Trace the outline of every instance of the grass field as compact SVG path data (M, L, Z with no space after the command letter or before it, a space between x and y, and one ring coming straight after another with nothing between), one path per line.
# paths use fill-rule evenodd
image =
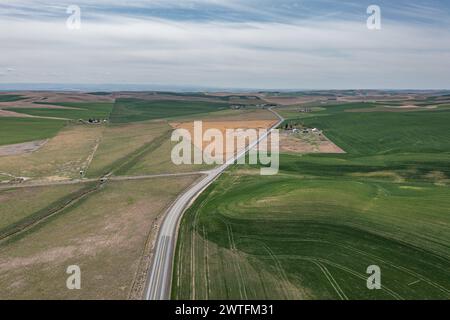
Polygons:
M81 189L83 185L66 185L68 186L50 187L46 187L26 188L21 190L21 196L26 201L17 201L18 191L13 188L4 190L0 190L0 211L2 214L0 217L0 237L8 230L13 228L21 220L31 217L30 212L38 213L46 209L50 203L54 203L58 200L73 192L75 192Z
M52 180L56 180L74 178L80 178L79 170L85 170L89 163L89 160L101 138L104 126L75 125L68 125L38 150L27 154L0 157L0 172L9 174L18 177L38 178ZM23 131L28 130L23 128L14 128L14 130ZM48 122L44 119L39 119L39 122Z
M140 123L116 124L106 127L103 133L100 144L94 155L93 159L89 166L87 177L93 178L111 174L116 176L145 175L168 173L177 173L198 171L212 168L211 166L203 165L174 165L171 159L171 152L174 145L170 140L172 129L166 122L138 122Z
M153 101L142 100L131 98L122 98L116 100L113 111L111 115L111 122L116 123L121 123L136 122L148 120L173 118L206 113L227 109L229 104L223 103L196 101L169 100Z
M117 174L116 171L125 165L130 162L142 153L148 151L147 149L151 148L152 142L159 137L166 135L170 128L168 124L164 122L143 122L139 123L115 124L106 127L103 133L100 144L89 167L87 174L88 177L99 177L111 173Z
M176 143L170 141L170 135L166 135L162 140L157 141L158 145L154 144L152 149L149 149L144 153L135 161L131 162L119 172L119 174L134 175L159 174L160 173L173 173L194 172L204 170L208 170L214 168L214 165L198 164L190 164L174 165L171 159L171 152ZM192 145L192 151L196 147Z
M282 155L280 175L264 178L251 168L233 168L217 181L196 201L183 218L179 236L174 274L172 298L180 299L450 299L450 255L450 217L447 210L450 206L449 177L450 150L448 125L450 118L450 111L394 113L348 113L345 109L362 107L354 104L346 106L328 107L314 116L302 119L306 125L324 129L326 135L349 153L340 155ZM382 290L368 290L366 268L371 265L379 265L382 272Z
M20 143L30 141L46 139L54 136L64 127L65 123L64 121L47 119L22 118L0 117L0 145L4 145Z
M47 220L25 232L0 243L0 277L0 299L126 299L142 293L143 284L139 273L148 270L148 245L155 236L155 225L164 210L178 194L197 178L192 176L135 181L111 182ZM37 195L21 189L8 191L9 202L21 200L24 204L17 208L12 207L6 213L11 217L26 214L30 216L35 215L39 207L34 203ZM66 285L66 268L70 265L78 265L81 269L81 290L67 290ZM63 194L70 190L60 191L47 189L39 192L49 204L53 203L55 192ZM51 187L57 189L61 187Z
M113 107L113 103L101 102L91 102L69 103L44 103L42 102L38 104L43 106L42 107L32 108L14 108L6 109L14 112L23 113L35 116L48 117L63 118L75 120L102 119L108 119ZM72 108L74 109L65 109L45 108L45 105L55 105Z

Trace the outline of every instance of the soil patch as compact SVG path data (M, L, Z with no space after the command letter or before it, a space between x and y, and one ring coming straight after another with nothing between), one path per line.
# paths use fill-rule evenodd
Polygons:
M38 141L33 141L24 143L14 144L10 145L0 146L0 156L4 156L19 155L33 152L37 150L47 143L48 140L36 140Z
M341 154L346 152L336 145L322 134L321 135L315 134L294 134L280 133L280 152L303 153L318 153L337 154Z

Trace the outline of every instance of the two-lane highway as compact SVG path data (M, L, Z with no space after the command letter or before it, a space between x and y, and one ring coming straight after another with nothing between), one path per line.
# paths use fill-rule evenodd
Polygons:
M269 136L284 120L279 114L271 109L268 109L272 112L279 118L279 122L272 127L268 132L261 136L244 150L241 151L221 166L208 172L206 176L179 197L174 202L167 212L165 218L159 231L154 253L145 295L145 299L150 300L166 300L170 298L173 262L179 224L181 217L190 204L214 181L231 165Z

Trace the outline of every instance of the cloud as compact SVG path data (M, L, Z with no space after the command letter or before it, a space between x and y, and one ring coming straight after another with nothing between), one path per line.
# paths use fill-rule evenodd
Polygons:
M366 27L364 14L358 19L310 19L285 22L276 18L280 8L269 20L225 21L221 19L191 20L150 16L142 17L137 15L127 16L120 13L111 14L99 19L82 19L82 30L68 30L65 26L66 14L46 20L41 16L24 18L15 16L0 21L0 37L2 45L0 65L13 66L16 70L2 77L2 83L27 82L80 83L124 83L235 87L271 88L450 88L450 75L444 71L450 69L450 42L441 40L450 38L450 30L432 25L422 25L392 20L384 21L382 31L369 31ZM161 6L182 7L205 5L225 8L248 13L258 13L251 8L242 7L242 1L230 1L196 0L192 1L150 1L153 7ZM292 1L282 1L283 10L289 10ZM133 7L143 6L143 1L131 1ZM121 3L115 0L107 0L108 5ZM25 7L29 2L24 0L19 3ZM335 12L333 7L328 12Z
M30 19L59 19L64 13L67 6L75 4L82 7L86 19L101 19L112 15L140 18L152 16L164 19L200 21L198 20L232 21L244 22L248 21L297 22L301 20L345 19L360 19L365 13L365 9L374 1L364 0L348 0L344 1L328 0L129 0L125 2L121 0L99 0L95 1L87 0L3 0L0 4L0 17L12 17ZM377 0L376 4L381 6L386 14L385 18L394 20L405 19L426 20L448 25L448 19L450 12L450 6L445 0L430 0L426 1L410 0Z

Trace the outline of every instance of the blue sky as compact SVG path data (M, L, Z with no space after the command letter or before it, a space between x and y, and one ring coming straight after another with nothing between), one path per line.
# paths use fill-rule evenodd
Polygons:
M79 0L61 1L39 0L3 0L0 4L0 83L124 83L233 88L296 89L390 88L397 89L450 89L450 2L441 0L417 1L393 0L257 0L103 0L97 1ZM65 23L68 16L66 9L68 5L78 5L81 9L81 30L68 30ZM370 30L366 27L367 7L374 4L381 8L381 30Z
M368 6L372 4L378 5L384 9L384 18L393 20L418 23L447 24L450 11L450 2L442 0L415 1L407 0L380 0L376 1L368 0L252 0L239 1L219 0L143 0L119 1L115 0L97 1L75 0L66 1L30 0L26 1L14 0L5 0L0 6L2 17L15 17L30 18L34 17L57 18L61 16L61 12L70 4L80 5L85 11L86 18L96 19L103 15L115 15L125 17L136 17L140 18L155 17L179 21L225 21L236 22L259 21L271 22L296 23L300 20L318 20L326 18L343 19L358 19Z

